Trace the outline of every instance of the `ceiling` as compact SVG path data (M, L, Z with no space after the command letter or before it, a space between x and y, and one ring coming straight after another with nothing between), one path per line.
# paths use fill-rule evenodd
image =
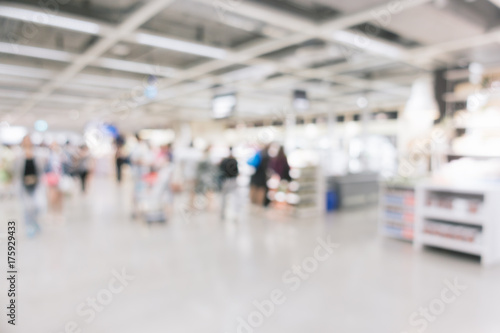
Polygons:
M500 12L498 0L407 0L395 1L367 0L119 0L57 0L46 2L35 0L0 1L0 121L30 126L38 119L45 119L52 128L81 128L89 120L106 120L128 127L155 126L183 120L209 120L212 96L219 91L236 91L238 95L237 118L250 119L271 117L279 110L290 107L292 90L305 89L311 101L310 114L340 113L356 110L358 98L365 97L372 109L399 108L407 100L412 82L418 77L440 68L454 68L478 61L490 67L500 64ZM151 86L157 87L157 93L150 92Z

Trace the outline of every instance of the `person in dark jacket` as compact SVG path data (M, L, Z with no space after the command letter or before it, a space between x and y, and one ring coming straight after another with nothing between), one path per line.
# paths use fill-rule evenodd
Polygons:
M238 164L237 160L233 157L233 149L231 146L229 149L229 156L222 160L219 166L221 178L221 219L224 220L225 218L228 198L235 200L235 196L237 188L237 184L236 180L239 174Z
M291 179L289 172L290 174L290 166L289 166L286 154L285 154L283 146L280 146L277 156L271 159L270 164L270 168L279 176L281 180L285 180L290 181Z
M252 203L260 206L264 206L267 190L268 172L270 160L269 152L268 154L269 145L268 145L258 153L260 158L254 174L251 176L250 183L250 198Z

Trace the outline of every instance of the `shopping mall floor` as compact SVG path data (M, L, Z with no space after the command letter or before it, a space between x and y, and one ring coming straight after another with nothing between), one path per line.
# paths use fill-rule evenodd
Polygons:
M177 210L168 223L149 226L130 219L131 185L126 183L119 187L110 180L100 179L92 184L87 196L78 195L65 201L65 223L44 220L42 233L32 240L22 236L19 242L18 323L15 332L53 333L58 332L80 332L71 326L74 321L83 332L101 333L210 332L285 332L292 333L315 332L413 332L464 332L498 333L500 329L500 267L482 267L477 258L431 249L415 252L410 243L384 238L377 234L377 208L373 207L348 210L322 217L302 219L286 219L272 212L258 212L248 207L238 215L239 221L220 222L217 211L189 215L189 219L180 217ZM283 277L295 265L299 265L314 255L320 239L327 243L329 238L338 245L326 259L320 262L293 288ZM78 311L90 296L94 298L109 287L109 281L123 270L134 279L123 282L124 286L91 315L83 316ZM283 293L281 301L267 317L254 317L253 321L265 318L256 328L242 324L257 308L254 303L272 299L272 291L278 289ZM424 326L420 315L420 326L412 326L409 318L421 309L445 304ZM0 207L3 217L19 216L19 207L15 200L2 200ZM443 290L454 282L467 289L453 290L458 296L446 304L435 299L443 299ZM5 323L2 319L0 331L4 331ZM2 278L2 291L7 285Z

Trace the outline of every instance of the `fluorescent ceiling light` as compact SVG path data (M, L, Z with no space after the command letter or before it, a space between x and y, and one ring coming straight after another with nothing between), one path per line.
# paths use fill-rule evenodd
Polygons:
M94 61L92 65L101 67L106 68L137 73L144 74L148 74L157 76L161 76L170 77L174 76L176 70L173 68L153 65L151 64L135 62L109 58L101 58Z
M0 74L25 77L34 78L49 79L54 76L54 72L50 70L34 68L35 67L30 67L18 66L14 65L0 64Z
M75 96L59 95L51 95L47 97L46 101L67 104L79 104L84 103L89 101L89 99L84 97Z
M2 99L0 101L0 105L5 106L14 106L19 104L19 100L17 99L12 98L8 98L2 97Z
M112 87L106 87L92 86L74 83L67 83L69 84L65 84L62 88L61 86L60 89L64 89L64 91L76 91L84 94L88 93L90 98L91 97L99 96L103 95L114 94L122 90L123 89Z
M230 72L225 74L221 76L222 82L228 83L236 81L247 80L259 80L264 78L276 72L276 66L273 64L264 64L262 65L257 65L251 66Z
M73 61L74 55L70 53L62 51L47 49L16 44L6 43L0 42L0 53L5 53L25 56L58 61L68 62Z
M332 33L331 35L333 39L341 43L350 45L357 49L361 50L365 50L369 52L383 55L388 56L394 58L400 58L403 52L400 48L367 36L361 32L347 31L343 30L339 30Z
M13 6L0 5L0 16L25 21L32 22L35 24L46 25L91 34L99 34L101 31L101 26L96 23L84 20L71 18L60 15L59 13L55 14L48 14L44 11L27 9Z
M24 99L29 97L29 93L27 92L18 91L10 90L2 90L4 89L0 90L0 96L1 98L16 99Z
M122 89L130 89L134 87L141 87L142 85L141 80L134 80L123 78L102 76L98 75L83 74L79 74L70 82L74 83L78 83L88 85L107 87Z
M92 65L99 67L144 74L148 74L160 76L171 77L176 73L174 68L153 65L142 63L109 58L101 58L94 61ZM68 52L43 48L27 46L18 44L13 44L0 42L0 53L19 55L43 59L67 62L73 61L76 56Z
M166 49L175 51L197 55L212 58L219 59L223 59L227 57L227 51L223 49L204 45L196 43L188 42L179 40L150 34L146 33L137 33L133 36L133 40L137 43Z

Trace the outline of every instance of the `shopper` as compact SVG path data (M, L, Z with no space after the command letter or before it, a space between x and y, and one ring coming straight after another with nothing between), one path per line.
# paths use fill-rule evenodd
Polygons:
M151 189L150 194L149 205L150 211L147 212L146 217L146 221L151 222L165 222L173 212L173 194L171 185L174 166L172 162L172 150L170 145L163 145L155 156L153 166L156 176Z
M218 170L214 166L210 158L210 147L207 147L204 153L203 159L199 162L196 170L195 193L198 197L198 201L195 200L193 204L196 209L206 208L210 208L212 200L213 194L216 188L216 180L218 176Z
M284 147L280 145L277 155L270 160L270 166L271 170L279 176L281 180L291 181L290 172L290 167L288 163L287 157L284 151Z
M72 145L68 139L61 150L61 157L62 171L63 175L68 175L72 177L78 177L77 166L77 160L78 148Z
M0 198L8 198L13 196L12 188L12 184L14 168L14 164L15 156L12 150L7 146L2 145L0 148Z
M87 146L85 144L80 147L77 158L77 165L76 170L77 174L80 179L81 183L81 192L85 194L87 187L87 181L89 173L90 173L92 160L90 152Z
M238 164L237 160L233 157L233 148L229 146L229 156L223 159L219 165L221 178L221 219L224 220L226 215L227 200L228 201L232 202L234 207L234 201L237 200L236 195L237 187L237 183L236 181L239 174Z
M199 163L203 157L203 153L199 150L194 147L191 142L188 148L182 149L177 149L178 153L176 155L176 162L182 174L182 178L183 190L188 193L189 197L189 205L192 206L194 201L195 191L196 176L197 168Z
M267 189L268 171L270 159L269 152L268 154L269 145L267 145L252 158L249 164L255 167L255 171L250 180L250 198L252 203L260 206L264 206Z
M151 170L152 165L154 157L152 152L147 142L143 141L138 132L136 135L137 143L132 152L130 158L132 172L132 176L134 185L133 202L133 208L132 217L134 218L138 217L140 209L139 210L139 205L141 198L141 194L143 197L147 185L144 180L144 176L148 174Z
M29 136L25 136L21 144L22 150L21 154L17 159L15 165L16 179L18 183L18 187L22 201L22 205L26 226L26 230L28 237L32 237L40 232L40 228L38 218L43 205L45 192L43 186L42 178L44 167L43 161L37 156L35 156L35 150Z
M115 140L115 155L116 175L116 179L119 184L121 183L122 177L122 168L124 164L126 164L127 160L124 147L125 145L125 141L122 136L119 135Z
M61 187L64 187L62 178L64 174L63 172L64 154L62 150L58 144L54 142L50 145L49 158L47 166L47 172L45 176L46 182L48 186L49 207L54 215L54 220L62 220L63 194Z

